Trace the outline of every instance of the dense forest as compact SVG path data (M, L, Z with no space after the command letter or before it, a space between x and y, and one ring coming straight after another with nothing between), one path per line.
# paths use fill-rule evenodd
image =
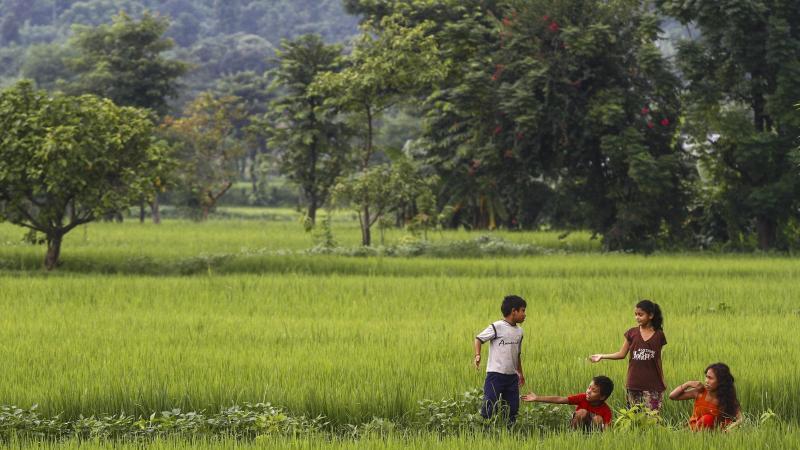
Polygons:
M0 195L0 211L8 219L51 236L76 226L62 221L120 217L119 212L138 205L141 219L159 220L159 204L166 201L201 221L225 200L257 205L292 204L304 210L311 228L320 207L350 208L360 218L363 245L371 245L371 227L400 226L415 232L432 228L591 230L609 250L651 251L663 248L787 249L800 246L800 13L795 0L729 0L725 2L537 0L124 1L3 0L0 30L4 122L9 130L6 159L14 158L39 177L47 173L28 156L39 145L81 147L75 136L29 135L68 119L51 114L55 106L90 115L95 101L78 95L93 94L120 106L148 110L153 123L141 124L134 135L152 135L152 148L138 160L112 160L138 175L120 187L113 201L102 196L79 206L76 192L63 194L49 226L30 224L64 180L27 179L12 164L0 169L11 183ZM74 178L86 181L84 159L62 155L61 167L75 167ZM113 147L125 140L98 125L97 133ZM112 122L133 113L103 106ZM28 186L41 184L43 198Z
M320 35L326 42L345 42L357 33L358 17L346 13L340 0L35 0L1 0L0 8L0 85L7 85L19 76L36 79L40 85L54 82L60 74L65 76L58 57L71 52L65 45L75 25L96 26L109 22L121 10L136 18L147 11L169 18L169 27L164 35L175 41L174 56L191 64L192 68L183 83L187 86L182 98L190 98L203 90L212 89L222 77L244 71L264 72L269 66L282 39L290 39L309 33Z

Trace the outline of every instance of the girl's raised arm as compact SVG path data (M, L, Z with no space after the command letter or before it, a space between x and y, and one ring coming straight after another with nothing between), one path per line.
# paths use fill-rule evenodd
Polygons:
M669 395L670 400L684 400L695 399L701 391L703 387L702 383L698 381L687 381L674 389Z
M598 362L603 359L607 359L616 360L625 358L628 353L630 346L630 344L626 338L623 343L622 347L618 352L610 354L595 354L590 356L590 360L594 363Z

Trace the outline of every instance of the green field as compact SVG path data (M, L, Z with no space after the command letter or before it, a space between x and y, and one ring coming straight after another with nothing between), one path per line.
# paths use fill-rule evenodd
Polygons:
M22 230L0 224L0 339L2 343L0 404L37 405L41 415L76 418L82 415L127 413L144 415L168 409L215 412L223 407L246 402L271 402L296 415L324 415L334 428L367 422L378 416L394 422L404 431L361 441L312 438L203 441L165 440L151 443L158 448L265 445L292 448L398 445L423 448L434 445L446 448L483 447L499 438L510 446L527 442L513 435L444 437L408 430L420 400L453 398L482 385L483 373L470 368L472 336L499 316L499 302L506 293L518 293L529 301L523 358L529 389L542 394L580 393L594 374L608 374L618 385L609 402L613 408L623 407L625 361L606 361L593 365L585 359L591 353L617 351L625 329L635 325L632 306L640 298L651 298L663 306L668 344L663 353L667 387L701 376L706 365L720 360L732 366L744 411L753 424L728 436L699 437L671 430L589 437L565 431L534 438L537 448L576 446L590 438L599 449L647 443L643 448L684 447L798 447L800 338L791 331L800 321L800 261L786 257L688 254L646 256L596 253L597 244L584 233L572 234L567 243L557 240L557 233L502 233L504 239L564 250L553 255L510 258L360 258L274 253L279 249L301 250L314 244L296 221L213 220L205 224L170 220L160 226L99 223L74 231L64 243L62 269L49 275L37 269L44 249L21 243ZM151 262L166 266L205 254L227 254L229 258L200 275L188 276L128 273L126 269ZM690 413L691 402L666 402L663 417L678 429ZM345 215L334 222L335 237L346 245L358 244L358 229ZM780 427L756 426L758 417L769 408L778 415ZM431 234L433 240L471 239L475 234L458 231ZM36 444L47 447L70 447L77 441ZM403 240L404 233L392 230L390 239ZM125 265L139 257L139 265Z

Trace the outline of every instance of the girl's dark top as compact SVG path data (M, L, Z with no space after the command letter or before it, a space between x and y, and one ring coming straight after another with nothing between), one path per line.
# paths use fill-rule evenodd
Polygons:
M657 391L662 392L666 390L661 361L661 355L662 347L667 344L666 338L662 330L658 330L645 342L637 326L628 330L624 335L629 345L630 356L626 384L627 390L648 391Z

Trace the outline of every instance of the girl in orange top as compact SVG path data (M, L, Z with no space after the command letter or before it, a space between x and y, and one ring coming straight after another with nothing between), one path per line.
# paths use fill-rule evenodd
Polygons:
M693 413L689 420L689 425L692 430L697 431L718 427L726 429L736 425L742 417L734 383L734 378L726 364L722 363L715 363L706 368L705 382L693 381L687 381L671 392L669 396L670 400L683 400L694 399Z

